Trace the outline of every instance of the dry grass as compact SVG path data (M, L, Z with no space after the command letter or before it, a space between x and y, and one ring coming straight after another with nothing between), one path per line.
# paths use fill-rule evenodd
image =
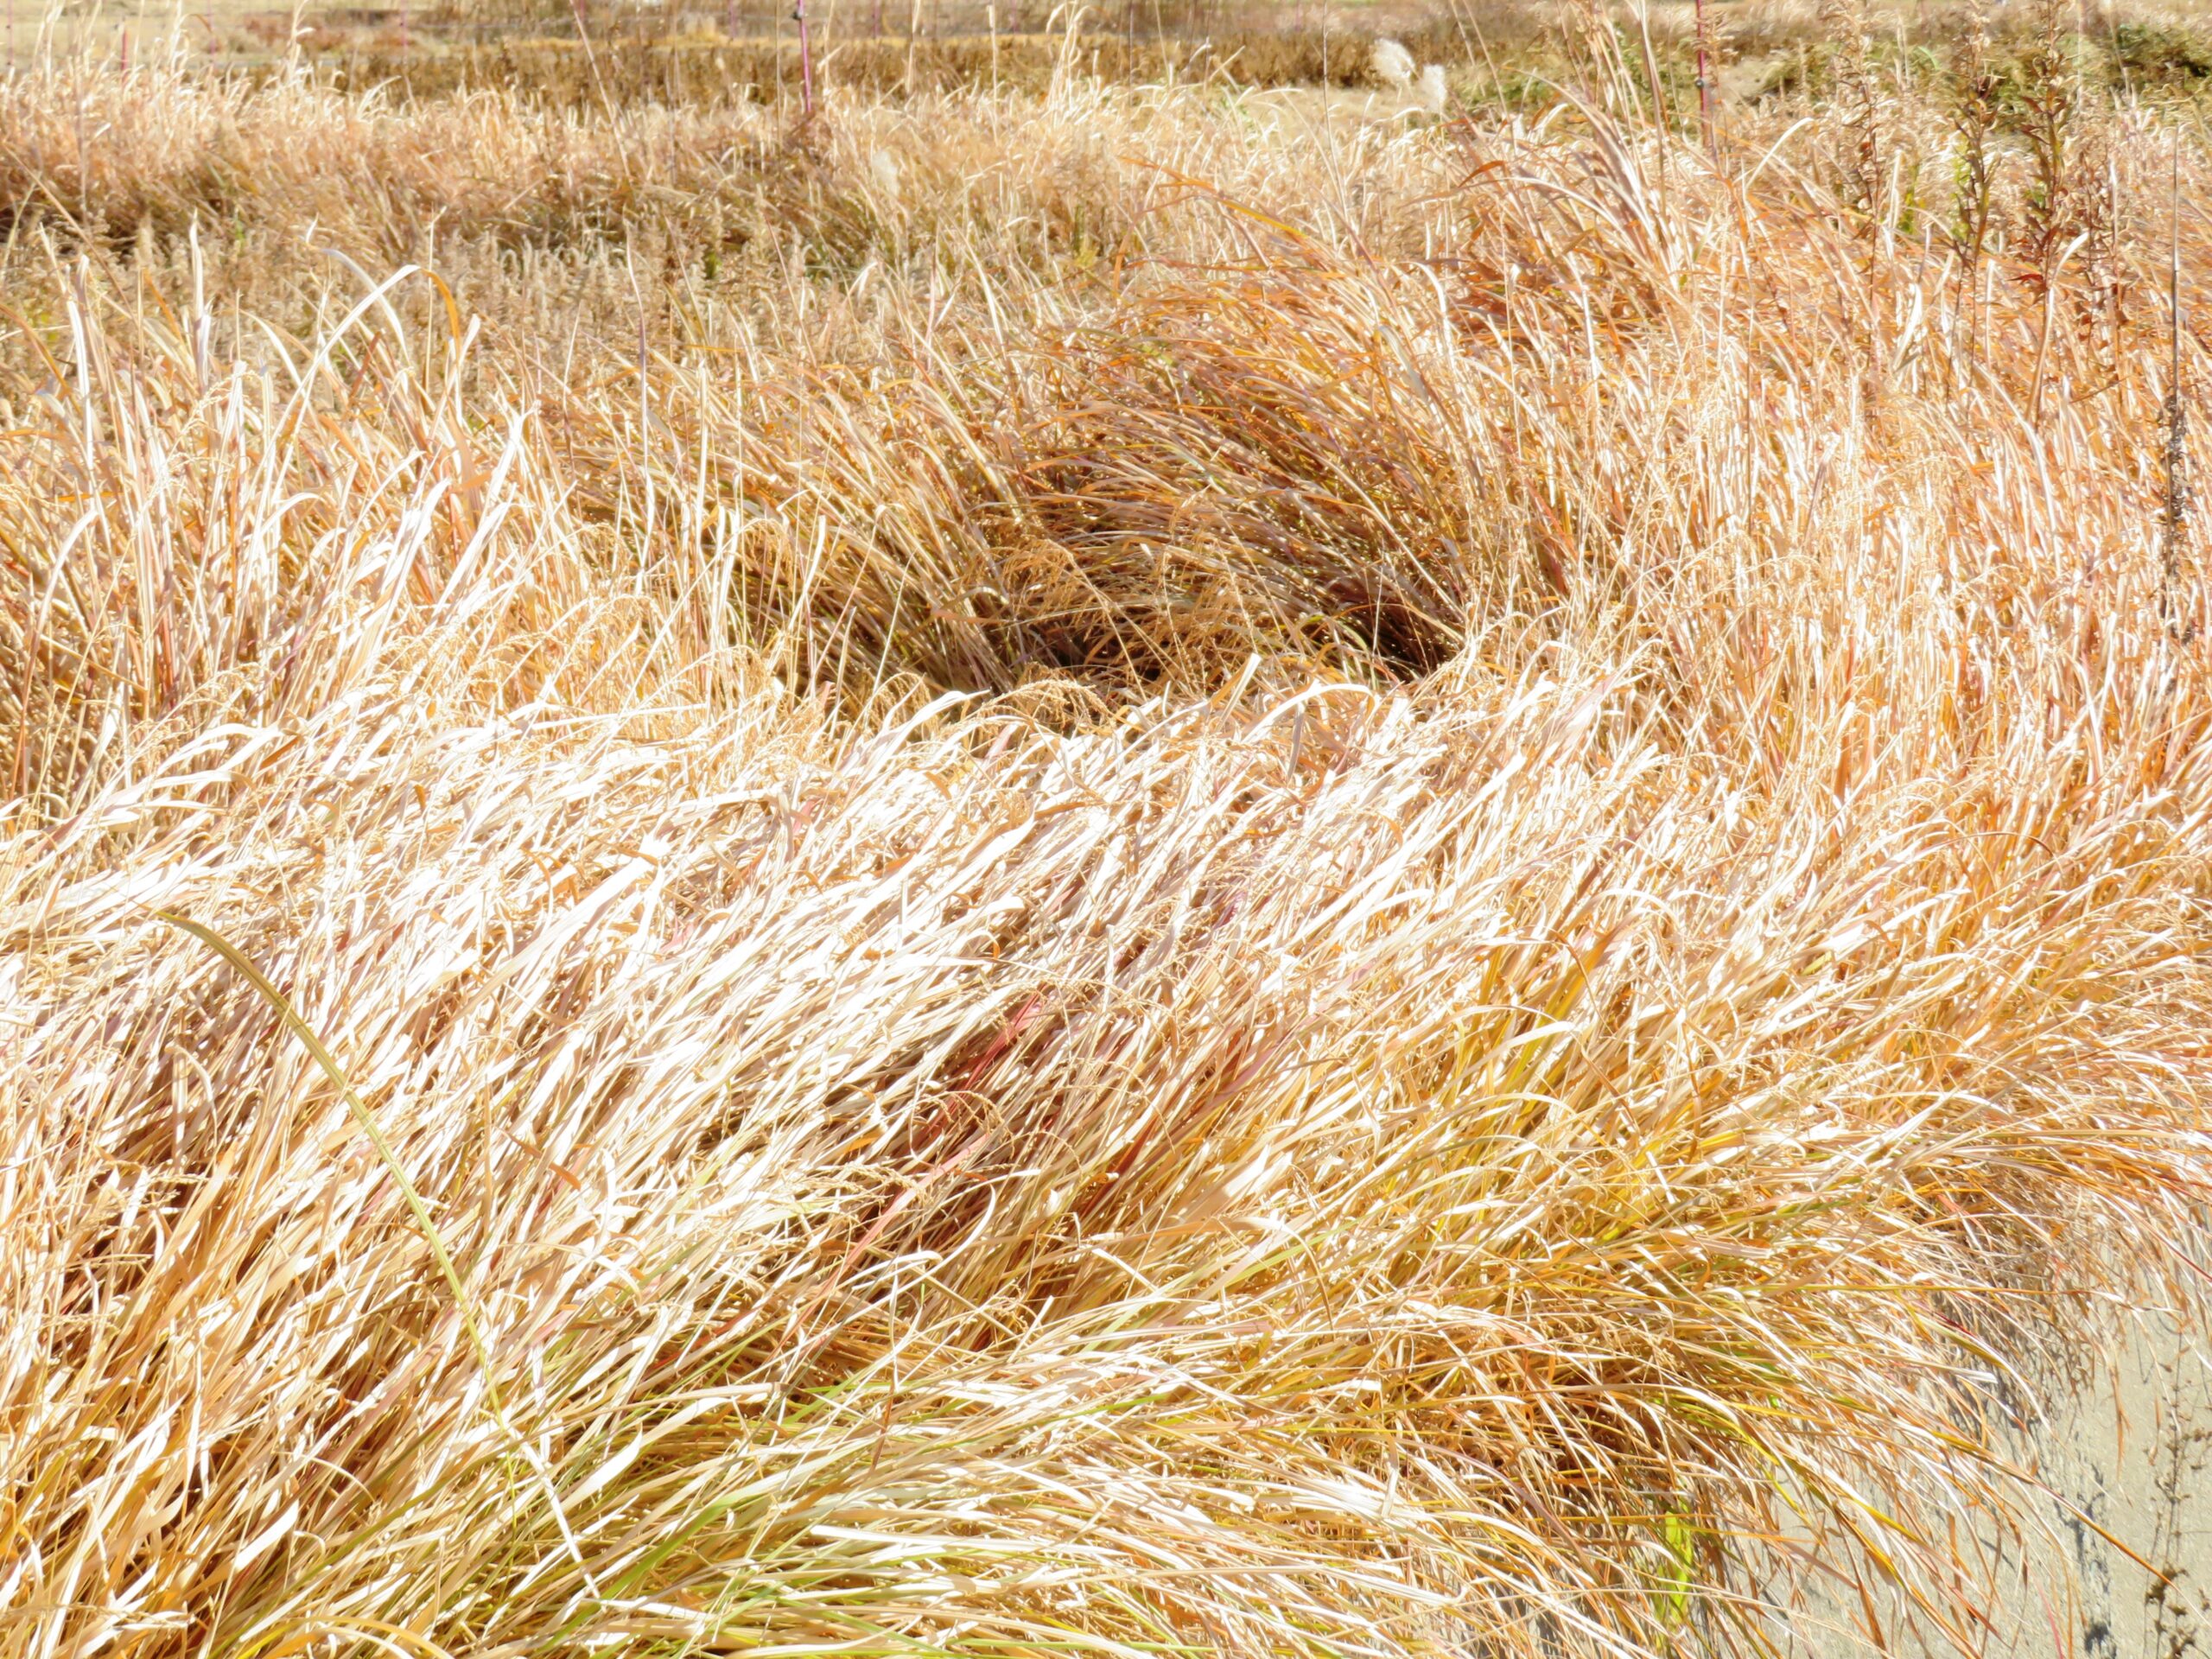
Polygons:
M1871 136L1834 111L1731 111L1720 162L1630 119L1641 68L1623 56L1592 71L1587 113L1484 124L1306 115L1221 88L849 99L796 136L764 111L353 99L305 84L32 74L0 88L0 203L10 211L0 389L0 1651L13 1655L626 1652L1541 1654L1763 1650L1816 1590L1974 1649L1992 1571L1968 1523L2040 1513L2001 1433L2138 1299L2182 1300L2210 1183L2212 717L2192 557L2170 593L2158 545L2167 124L2152 108L2098 109L2074 246L2024 252L2052 212L2007 150L1973 281L1946 230L1959 141L1938 102L1893 98ZM2188 221L2179 286L2206 316L2207 238ZM1872 152L1875 200L1838 205Z

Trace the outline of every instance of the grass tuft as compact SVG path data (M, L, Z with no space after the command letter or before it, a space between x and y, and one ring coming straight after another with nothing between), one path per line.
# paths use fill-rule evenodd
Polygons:
M1449 121L1204 84L1114 86L1066 60L1045 87L859 93L825 51L820 115L632 97L615 63L594 101L348 92L297 70L251 86L162 62L0 84L0 1654L1763 1654L1820 1622L1966 1646L2050 1510L2016 1439L2143 1307L2192 1312L2212 1162L2212 709L2196 593L2171 547L2209 251L2192 219L2136 211L2212 181L2192 129L2153 106L2070 79L2036 152L1965 90L1857 54L1847 110L1670 99L1647 35L1545 113L1464 104Z

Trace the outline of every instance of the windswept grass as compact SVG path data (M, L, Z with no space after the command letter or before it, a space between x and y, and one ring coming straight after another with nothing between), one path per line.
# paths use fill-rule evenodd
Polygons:
M2050 206L2005 150L1966 258L1958 130L1935 94L1865 116L1730 110L1721 155L1641 120L1627 59L1543 121L1332 120L1220 88L849 99L798 135L757 109L558 111L487 95L404 106L284 80L253 91L161 70L0 88L0 206L9 212L0 485L0 1650L10 1654L1036 1653L1522 1654L1765 1651L1817 1600L1974 1647L1994 1568L1974 1539L2042 1513L2005 1435L2141 1300L2184 1301L2210 1182L2212 721L2193 555L2168 579L2160 546L2170 127L2152 108L2096 111L2101 243L2028 248ZM2177 288L2205 315L2202 226L2185 221Z

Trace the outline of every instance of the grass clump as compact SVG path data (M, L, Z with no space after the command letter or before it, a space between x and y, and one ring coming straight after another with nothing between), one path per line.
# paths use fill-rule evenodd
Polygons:
M2212 690L2189 527L2159 517L2209 264L2194 221L2102 210L2094 266L2047 244L2049 195L2016 138L1861 63L1862 106L1817 123L1752 105L1634 118L1658 54L1547 117L1325 111L1224 86L1116 87L1067 65L1040 91L829 92L815 123L752 105L353 93L296 73L254 86L168 67L16 76L1 93L0 582L0 1319L1 1652L1764 1653L1818 1616L1968 1643L2043 1500L2006 1439L2142 1305L2188 1306L2211 1166ZM2185 199L2208 160L2142 104L2099 112L2102 203Z

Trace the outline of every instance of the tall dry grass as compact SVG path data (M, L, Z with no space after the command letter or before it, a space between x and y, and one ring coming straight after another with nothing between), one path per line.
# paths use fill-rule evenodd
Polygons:
M2026 169L2000 157L1971 283L1946 218L1956 131L1933 99L1892 102L1871 200L1846 196L1865 135L1834 111L1731 114L1717 170L1694 132L1636 125L1627 62L1544 122L1331 121L1212 88L844 103L797 137L764 112L353 100L303 84L28 75L0 89L6 436L0 440L0 1649L9 1653L1756 1653L1839 1599L1886 1640L1894 1607L1969 1650L1997 1571L1974 1523L2033 1531L2042 1500L2002 1446L2136 1300L2187 1300L2208 1179L2208 697L2192 563L2173 593L2159 551L2167 129L2149 107L2099 116L2113 234L2098 274L2027 241ZM2178 289L2204 315L2205 238L2185 221Z

